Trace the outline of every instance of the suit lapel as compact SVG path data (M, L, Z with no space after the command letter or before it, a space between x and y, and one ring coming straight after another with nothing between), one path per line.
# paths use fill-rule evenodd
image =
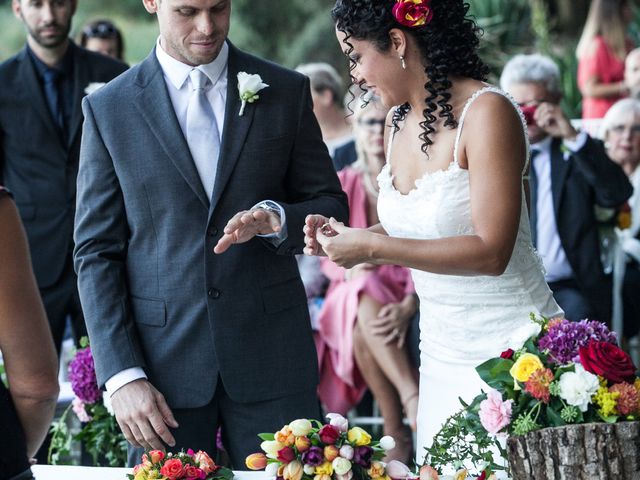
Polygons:
M134 100L136 107L163 149L190 187L206 208L210 207L205 191L191 155L188 145L183 135L169 96L162 71L156 57L154 49L140 67L137 82L141 89L139 93Z
M554 137L551 147L551 177L553 202L556 219L559 219L560 206L561 204L565 181L570 168L570 161L564 159L564 154L561 148L562 144L562 140Z
M72 145L74 140L80 129L83 120L81 104L82 100L85 95L85 90L89 82L89 73L87 61L83 51L70 41L69 48L73 49L74 58L73 62L74 76L74 82L73 105L71 120L69 127L68 145Z
M218 202L236 164L252 122L255 110L255 104L247 104L242 116L239 115L241 103L237 86L237 75L241 70L250 73L255 73L255 66L248 57L229 43L229 54L228 69L227 92L223 132L216 176L209 212L210 217L216 207Z
M25 46L20 55L20 65L18 83L26 94L28 100L41 118L42 122L50 132L52 138L59 138L59 133L54 126L54 120L50 112L40 84L38 80L37 73Z

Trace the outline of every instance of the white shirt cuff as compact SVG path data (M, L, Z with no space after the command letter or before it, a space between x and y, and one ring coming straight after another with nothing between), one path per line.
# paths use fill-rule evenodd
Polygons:
M588 134L584 131L580 131L573 141L565 140L563 141L564 145L572 152L576 152L583 148L586 143L588 138Z
M118 389L131 382L142 378L146 379L147 377L142 368L138 367L133 367L124 370L114 375L105 382L105 387L110 398Z
M256 236L264 238L268 240L276 247L286 240L288 236L287 232L286 217L285 211L283 207L275 201L269 200L266 200L259 202L251 208L255 208L262 203L268 203L270 207L278 208L280 213L280 219L281 227L280 231L276 233L266 234L259 234Z

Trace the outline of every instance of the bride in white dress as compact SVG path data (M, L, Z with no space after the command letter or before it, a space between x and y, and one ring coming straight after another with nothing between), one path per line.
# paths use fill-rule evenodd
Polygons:
M367 230L350 228L319 215L308 216L305 228L306 254L322 254L348 269L359 263L396 264L411 268L420 303L421 355L419 404L415 413L405 404L407 417L417 416L417 458L419 463L445 420L461 408L458 396L468 401L486 387L474 370L477 365L509 348L518 349L536 329L529 319L530 311L549 317L563 315L544 280L541 264L531 244L524 181L529 150L524 120L515 102L498 89L483 82L488 71L477 55L477 26L467 18L463 0L338 0L332 12L340 45L350 60L352 80L381 97L386 106L399 105L390 110L386 129L387 163L378 177L380 187L378 212L381 224Z

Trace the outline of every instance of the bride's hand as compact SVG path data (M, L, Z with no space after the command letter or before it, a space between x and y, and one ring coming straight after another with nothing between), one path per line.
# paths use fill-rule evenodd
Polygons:
M317 232L325 225L329 222L329 218L317 214L309 215L305 218L305 226L303 227L305 247L302 252L306 255L313 256L326 256L326 253L322 249L316 238Z
M332 261L338 265L348 269L358 264L370 261L366 254L366 238L372 234L366 230L346 227L343 223L331 218L328 223L322 228L318 228L316 232L316 240L322 250Z

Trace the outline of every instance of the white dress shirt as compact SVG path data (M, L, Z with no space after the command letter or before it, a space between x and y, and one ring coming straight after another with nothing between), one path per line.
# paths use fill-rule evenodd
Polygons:
M195 67L183 63L170 56L162 47L158 38L155 51L158 60L163 71L165 81L171 102L184 136L186 139L187 108L192 90L190 86L189 74ZM213 85L206 94L215 115L221 142L223 131L227 92L229 47L225 41L217 58L209 64L200 65L196 67L207 76ZM124 370L114 375L105 382L105 387L109 396L126 384L138 379L147 377L142 367L133 367ZM272 243L277 246L287 238L286 218L284 209L276 202L265 200L280 209L281 232L259 236L267 238ZM201 178L202 183L212 185L216 178ZM217 164L213 171L217 171ZM262 203L258 202L254 207Z
M532 167L535 172L537 182L536 203L537 222L535 226L537 243L536 248L540 255L545 269L545 281L552 282L573 278L573 272L559 236L553 201L551 174L551 151L552 137L548 137L543 140L531 145L531 149L538 152L533 160ZM587 136L586 132L580 132L574 141L563 141L569 151L575 152L581 149L587 141ZM568 160L570 154L564 153L564 161Z

